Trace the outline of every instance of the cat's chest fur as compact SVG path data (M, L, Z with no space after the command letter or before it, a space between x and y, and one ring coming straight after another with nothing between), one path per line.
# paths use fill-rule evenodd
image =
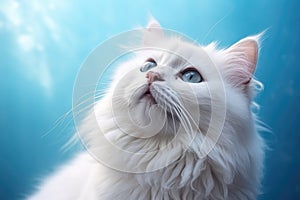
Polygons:
M242 174L246 167L241 165L224 160L220 162L212 159L223 159L221 158L212 158L208 157L201 159L197 159L197 156L191 152L187 152L184 156L177 161L162 169L153 172L133 174L134 173L124 173L107 168L98 163L98 179L96 183L97 191L97 199L201 199L205 200L208 199L218 199L222 200L227 199L233 200L244 199L255 199L257 191L251 185L251 181L247 179L250 174L257 174L256 169L245 169L250 173L248 174ZM223 155L231 161L230 155Z

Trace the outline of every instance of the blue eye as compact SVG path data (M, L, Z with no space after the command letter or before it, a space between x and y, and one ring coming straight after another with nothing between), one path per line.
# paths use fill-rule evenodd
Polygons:
M203 81L203 79L199 72L197 70L193 69L188 69L184 70L181 74L181 77L183 81L193 83L199 83Z
M147 60L140 69L141 72L145 72L151 69L152 68L157 66L157 63L151 58L147 59Z

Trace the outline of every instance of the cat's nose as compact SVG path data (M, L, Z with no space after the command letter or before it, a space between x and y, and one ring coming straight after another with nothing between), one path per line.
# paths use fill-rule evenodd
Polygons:
M148 83L151 83L155 81L163 81L163 80L161 76L158 72L149 71L148 73L147 71L146 78L148 79Z

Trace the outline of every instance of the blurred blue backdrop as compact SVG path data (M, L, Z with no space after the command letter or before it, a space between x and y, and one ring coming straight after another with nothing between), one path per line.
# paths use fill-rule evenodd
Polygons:
M0 200L17 200L32 191L37 178L49 173L60 163L72 156L72 151L65 152L60 149L74 130L68 124L72 118L67 118L62 124L50 131L58 118L71 109L73 84L81 64L93 48L101 42L113 35L146 24L150 13L166 28L177 30L204 44L218 39L221 46L227 46L248 35L259 33L268 28L263 45L256 75L265 85L265 91L258 96L257 101L261 106L260 115L262 120L272 128L273 133L263 133L271 149L267 152L264 186L264 194L260 196L260 200L300 199L300 169L299 146L300 92L299 41L300 1L286 0L269 1L265 0L245 1L232 0L224 1L213 0L207 1L158 1L94 1L46 0L42 1L34 0L1 0L0 5Z

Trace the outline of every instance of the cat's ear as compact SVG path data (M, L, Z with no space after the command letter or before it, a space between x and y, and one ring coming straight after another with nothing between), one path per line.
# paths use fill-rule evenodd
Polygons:
M229 58L228 63L230 63L232 69L234 74L231 74L231 80L237 85L244 84L248 84L250 81L254 73L256 66L258 58L260 39L262 35L263 34L258 34L258 35L247 37L239 41L227 49L227 51Z
M158 40L159 39L164 37L164 32L161 26L157 20L152 17L151 17L146 28L144 33L143 42L145 45L149 45Z
M159 23L155 18L151 17L149 21L147 26L147 30L152 33L157 35L158 36L163 37L164 35L164 33L162 28L160 24Z

